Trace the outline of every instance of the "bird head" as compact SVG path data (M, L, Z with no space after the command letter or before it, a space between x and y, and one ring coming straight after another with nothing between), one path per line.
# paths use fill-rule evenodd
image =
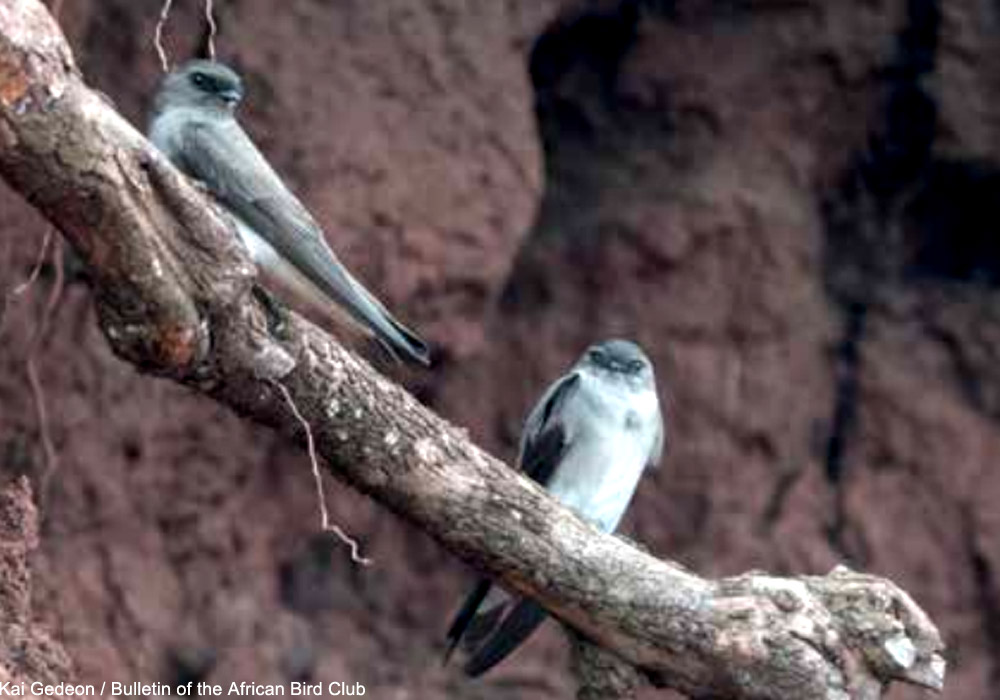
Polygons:
M244 92L241 78L234 70L219 62L198 59L184 63L171 72L164 78L156 98L157 111L178 107L188 107L221 110L232 113L242 99Z
M647 379L652 377L652 363L640 347L634 343L626 340L612 339L591 345L580 360L581 364L591 369L631 378Z

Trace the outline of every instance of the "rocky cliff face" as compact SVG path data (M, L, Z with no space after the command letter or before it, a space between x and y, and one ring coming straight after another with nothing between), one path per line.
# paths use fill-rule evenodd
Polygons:
M1000 681L1000 419L1000 244L996 236L1000 174L1000 6L969 0L887 0L883 2L760 1L338 2L229 0L217 3L220 56L244 72L251 95L243 118L258 142L329 230L331 242L351 268L441 349L438 369L403 377L419 396L501 456L513 457L522 415L545 385L592 340L611 335L633 336L651 352L669 410L670 442L666 464L644 483L626 529L654 550L710 576L760 568L782 573L823 573L840 561L896 579L940 622L950 647L949 699L992 698ZM472 684L438 663L445 624L471 576L427 538L340 484L327 484L333 513L376 561L369 569L353 568L342 548L319 537L307 459L283 441L168 383L139 375L112 356L96 329L86 287L70 266L46 328L33 340L59 278L50 262L28 292L8 301L0 345L0 469L33 477L42 516L33 608L73 658L80 680L361 681L372 697L552 698L573 695L554 625L488 679ZM159 2L80 0L63 6L62 21L87 78L140 127L160 70L151 42ZM46 226L11 193L0 189L0 282L6 290L28 277ZM177 3L166 34L174 58L191 57L204 39L200 2ZM895 700L923 695L897 688Z

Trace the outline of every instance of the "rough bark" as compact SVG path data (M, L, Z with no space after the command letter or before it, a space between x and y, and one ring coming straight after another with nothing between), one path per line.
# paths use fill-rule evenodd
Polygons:
M84 260L92 279L102 328L116 353L148 372L172 378L209 395L251 419L303 437L278 385L285 387L305 417L332 472L436 537L444 546L516 591L536 598L565 623L670 686L696 697L763 698L876 698L893 678L940 688L944 677L941 640L934 625L905 593L886 580L838 569L825 577L780 578L755 573L718 581L706 580L590 528L511 469L474 447L462 431L449 425L315 327L295 319L280 339L272 337L250 295L254 270L223 219L104 99L86 87L57 26L37 0L12 0L0 6L0 174L62 232Z
M576 700L634 700L637 689L641 686L643 678L638 669L613 653L591 642L584 637L567 628L568 635L572 646L572 669L578 684Z

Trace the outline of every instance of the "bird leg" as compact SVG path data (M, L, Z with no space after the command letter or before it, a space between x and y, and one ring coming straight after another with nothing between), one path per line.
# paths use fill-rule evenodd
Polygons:
M283 305L270 293L260 285L254 284L252 291L253 295L260 304L265 314L267 326L269 333L280 339L286 338L289 328L289 310Z

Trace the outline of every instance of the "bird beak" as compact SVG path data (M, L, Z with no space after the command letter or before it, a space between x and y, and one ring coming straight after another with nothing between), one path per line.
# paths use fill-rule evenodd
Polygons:
M228 106L234 106L241 100L241 93L237 90L227 90L218 94Z

